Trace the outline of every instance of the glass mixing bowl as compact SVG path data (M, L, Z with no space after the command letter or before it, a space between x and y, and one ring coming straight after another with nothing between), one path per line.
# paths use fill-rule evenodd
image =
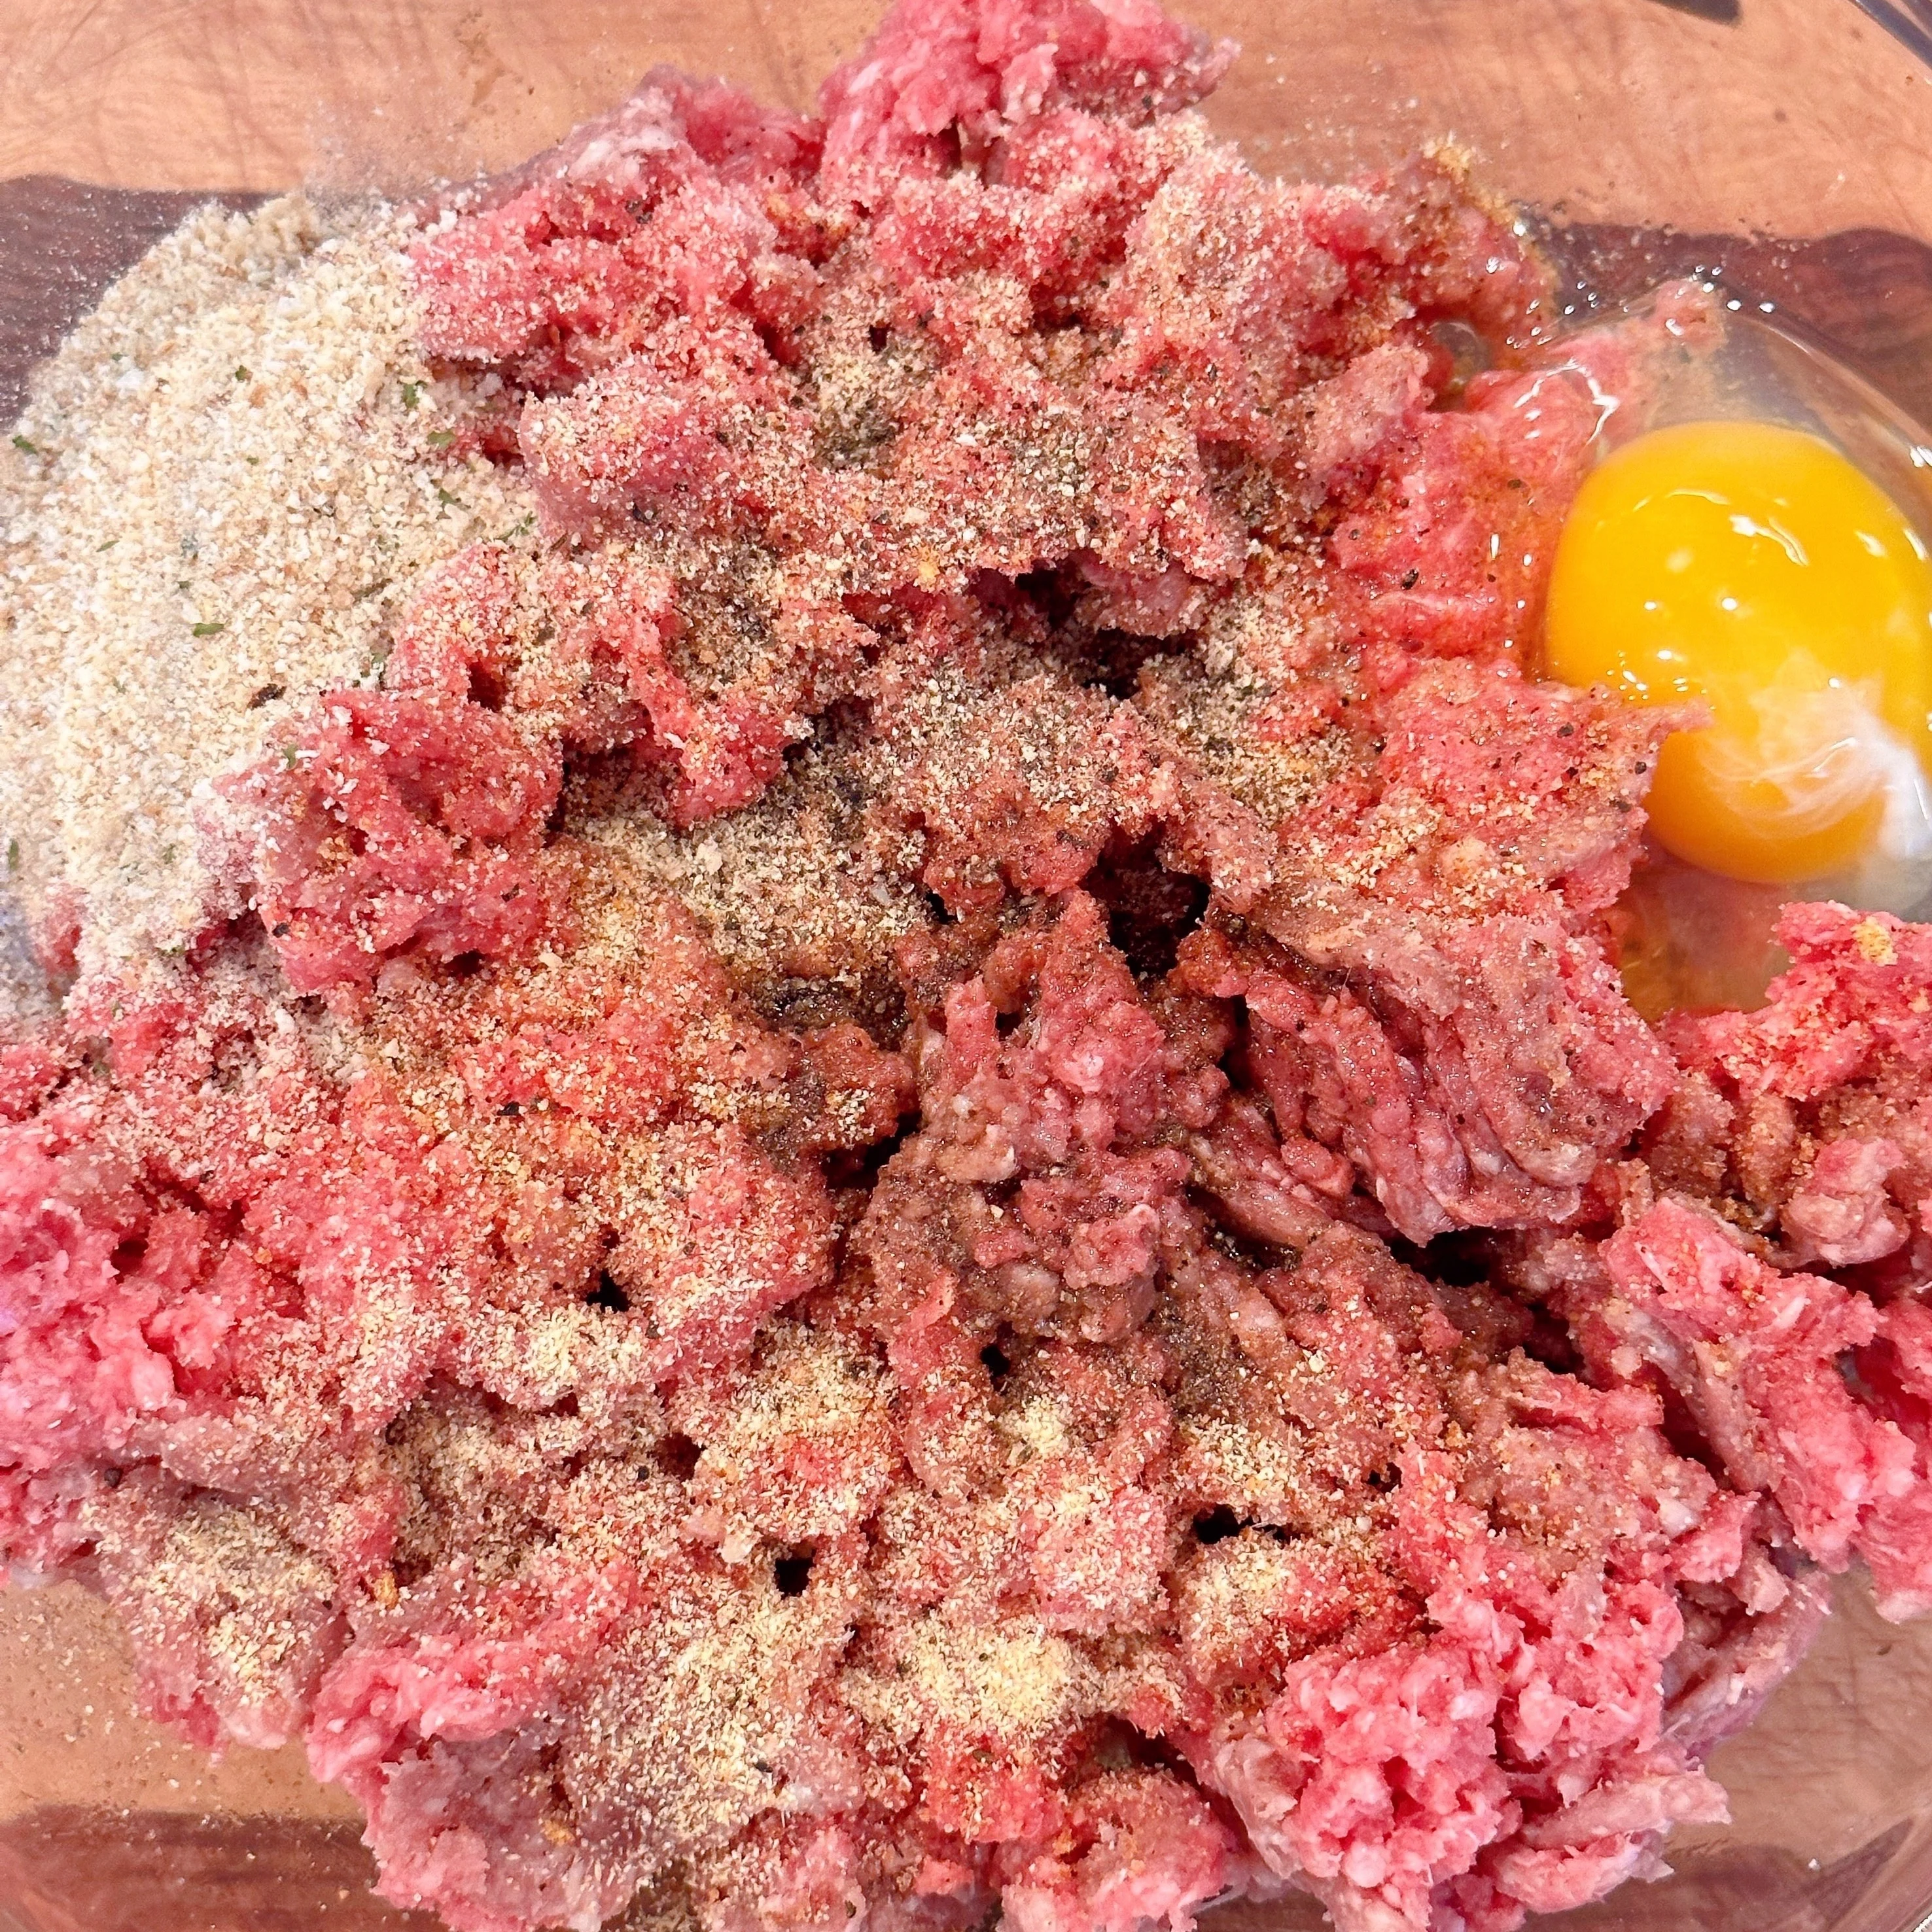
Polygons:
M1812 332L1922 423L1932 423L1932 11L1927 0L1195 0L1178 9L1246 48L1209 113L1265 170L1332 177L1451 134L1542 224L1580 311L1693 269ZM515 162L613 100L658 62L722 74L796 105L869 27L874 0L238 0L157 9L146 0L8 0L0 9L0 414L16 406L22 373L120 268L206 193L244 196L294 184L398 191ZM309 1782L298 1755L236 1752L212 1767L134 1711L124 1660L106 1612L75 1587L0 1592L0 1932L431 1932L428 1922L374 1900L352 1808ZM1670 1852L1676 1875L1569 1917L1572 1932L1921 1932L1932 1924L1932 1628L1880 1624L1854 1577L1814 1652L1752 1730L1716 1754L1735 1822L1681 1833ZM1215 1932L1299 1932L1320 1915L1294 1905L1220 1913Z

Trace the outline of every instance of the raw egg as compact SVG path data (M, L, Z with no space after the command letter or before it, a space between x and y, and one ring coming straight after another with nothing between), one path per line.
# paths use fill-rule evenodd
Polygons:
M1606 457L1583 484L1558 544L1549 598L1545 648L1548 674L1572 685L1605 684L1639 704L1702 704L1710 722L1665 740L1648 803L1653 831L1665 847L1692 863L1739 880L1785 884L1851 872L1876 856L1909 860L1932 848L1932 565L1924 543L1893 500L1844 456L1819 437L1772 423L1710 420L1652 430Z

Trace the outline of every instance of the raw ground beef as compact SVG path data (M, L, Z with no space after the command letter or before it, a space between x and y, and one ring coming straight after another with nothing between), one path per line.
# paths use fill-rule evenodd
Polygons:
M1138 0L904 0L806 119L668 74L509 181L434 214L414 253L422 350L465 397L466 454L528 479L542 541L473 544L414 583L374 676L323 694L202 800L214 895L184 955L78 980L53 1026L0 1042L0 1547L20 1570L92 1581L123 1613L152 1704L208 1745L294 1738L365 1807L386 1894L473 1932L671 1921L721 1932L974 1928L998 1908L1023 1932L1185 1932L1210 1900L1312 1892L1347 1932L1497 1932L1660 1871L1668 1828L1725 1815L1703 1761L1802 1654L1832 1573L1862 1558L1889 1616L1932 1607L1932 931L1820 906L1786 913L1792 968L1761 1011L1642 1021L1624 998L1607 919L1640 853L1647 774L1672 718L1526 674L1552 543L1606 418L1716 327L1693 290L1628 322L1554 340L1544 269L1450 154L1339 188L1264 181L1189 112L1232 57Z

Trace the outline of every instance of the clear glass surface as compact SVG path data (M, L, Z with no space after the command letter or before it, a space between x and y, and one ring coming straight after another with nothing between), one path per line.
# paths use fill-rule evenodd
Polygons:
M1450 135L1468 146L1490 178L1544 220L1582 308L1696 266L1812 329L1922 422L1932 419L1932 7L1919 0L1185 0L1179 9L1246 49L1210 112L1267 170L1328 176L1392 159L1420 142ZM180 211L182 190L259 192L296 184L398 190L514 162L619 97L656 62L722 74L796 104L870 25L872 0L0 0L0 328L18 361ZM352 1808L309 1782L298 1755L236 1752L214 1766L135 1714L124 1656L106 1612L76 1588L0 1593L0 1932L362 1932L428 1924L374 1900ZM1822 1638L1754 1728L1717 1754L1735 1822L1679 1834L1670 1853L1677 1874L1562 1921L1575 1932L1918 1932L1932 1923L1932 1625L1885 1627L1852 1577ZM1223 1910L1216 1932L1294 1932L1320 1916L1295 1906Z

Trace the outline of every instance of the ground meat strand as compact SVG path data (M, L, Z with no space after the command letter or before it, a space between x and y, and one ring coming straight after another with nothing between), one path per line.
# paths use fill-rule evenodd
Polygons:
M1875 1284L1916 1284L1932 1263L1932 962L1922 927L1828 904L1787 906L1777 934L1792 958L1790 970L1774 981L1759 1012L1672 1017L1667 1034L1690 1076L1649 1133L1648 1157L1671 1184L1712 1202L1733 1224L1777 1244L1776 1252L1798 1265L1870 1268Z

